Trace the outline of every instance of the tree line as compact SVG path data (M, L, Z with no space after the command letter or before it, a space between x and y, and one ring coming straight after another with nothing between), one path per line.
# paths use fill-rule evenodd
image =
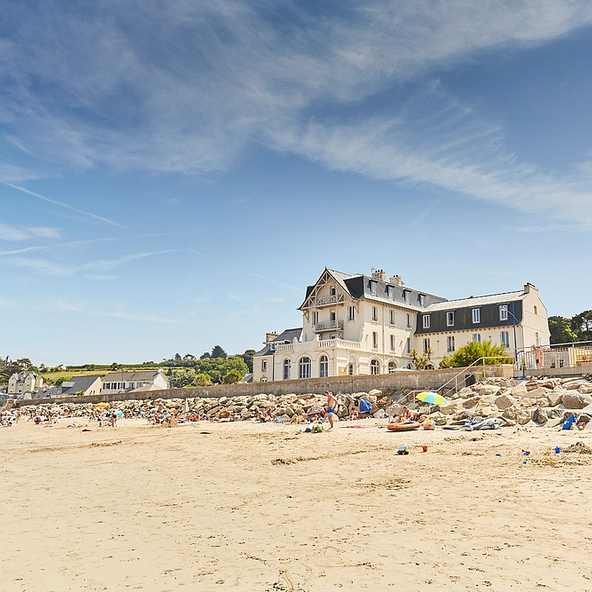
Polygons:
M550 333L550 340L551 344L556 344L588 341L592 341L592 310L586 310L570 318L559 316L552 316L548 318Z

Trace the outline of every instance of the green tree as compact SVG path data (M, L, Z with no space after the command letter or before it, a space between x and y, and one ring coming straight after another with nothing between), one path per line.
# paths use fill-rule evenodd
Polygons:
M196 372L192 369L186 368L181 371L172 373L174 375L169 380L171 387L178 388L182 388L194 384L196 377Z
M247 349L241 356L245 362L248 368L249 372L253 372L253 357L256 353L256 350L252 349Z
M115 371L119 369L119 364L117 362L113 362L109 368L109 370L114 371Z
M204 352L200 357L199 359L202 360L206 360L211 358L211 356L209 352Z
M216 345L212 350L211 354L211 358L223 358L223 359L227 358L227 354L223 348L219 345Z
M223 379L223 383L226 384L234 384L241 380L243 376L241 374L238 370L234 369L235 370L231 370L224 375Z
M576 334L578 341L588 341L592 340L592 310L586 310L572 317L570 322L571 328Z
M571 329L571 319L560 316L552 316L548 318L550 333L550 340L551 344L568 343L578 341L578 335Z
M194 384L199 387L205 387L210 386L212 385L212 381L209 375L205 373L199 373L201 374L197 374L195 380L194 379Z
M421 357L418 353L414 348L410 353L411 358L416 369L419 370L425 369L431 366L431 356L432 352L431 348L428 348Z
M493 365L503 363L513 363L513 358L507 354L505 346L492 344L491 339L483 342L471 341L451 355L444 358L440 364L441 368L450 367L466 367L470 365L481 358L487 358L482 362L487 365Z

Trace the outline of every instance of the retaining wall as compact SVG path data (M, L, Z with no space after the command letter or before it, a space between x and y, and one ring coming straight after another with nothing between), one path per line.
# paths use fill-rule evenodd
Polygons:
M367 392L373 389L400 391L405 389L416 390L436 390L451 380L446 388L463 388L465 374L482 373L487 377L492 376L512 377L513 365L501 365L462 369L457 368L401 372L389 374L317 378L261 383L244 383L206 387L143 391L87 396L18 400L14 401L14 407L45 403L85 403L112 402L128 400L146 400L178 398L215 398L257 395L263 393L278 395L291 394L323 393L327 390L337 393Z

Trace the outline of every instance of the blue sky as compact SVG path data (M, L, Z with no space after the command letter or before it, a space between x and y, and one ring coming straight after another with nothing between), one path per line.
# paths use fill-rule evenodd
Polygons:
M0 354L51 364L158 361L175 353L199 355L220 343L230 354L259 348L266 332L299 325L304 289L327 267L353 273L379 268L402 276L406 284L450 299L519 289L527 280L538 286L549 313L570 316L592 307L589 265L592 234L592 4L583 1L479 2L273 2L157 0L29 3L0 0L0 265Z

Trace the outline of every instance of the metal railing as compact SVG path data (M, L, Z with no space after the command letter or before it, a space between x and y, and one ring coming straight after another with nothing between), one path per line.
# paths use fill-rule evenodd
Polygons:
M315 332L321 332L321 331L337 329L342 330L344 325L343 320L328 320L326 321L322 321L315 324L314 328Z

